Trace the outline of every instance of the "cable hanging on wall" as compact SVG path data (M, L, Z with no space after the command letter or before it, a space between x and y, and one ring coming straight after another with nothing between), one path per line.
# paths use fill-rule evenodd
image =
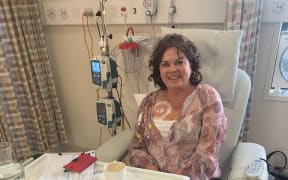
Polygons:
M176 12L177 12L176 9L175 3L174 0L170 0L170 3L168 11L168 23L171 28L175 28L174 20Z

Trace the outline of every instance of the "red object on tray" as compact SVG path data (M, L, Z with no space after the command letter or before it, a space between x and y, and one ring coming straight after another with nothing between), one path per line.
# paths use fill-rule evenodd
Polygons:
M90 154L86 154L82 153L82 154L78 156L78 157L74 159L71 162L67 163L64 167L66 172L67 171L73 171L79 173L80 173L85 169L88 167L97 160L97 158L89 155Z

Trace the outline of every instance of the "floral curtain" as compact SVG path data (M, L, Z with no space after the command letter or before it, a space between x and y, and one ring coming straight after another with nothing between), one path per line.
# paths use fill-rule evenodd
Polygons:
M249 130L249 122L251 118L251 109L252 99L255 71L259 38L262 8L263 0L226 0L226 5L225 26L227 30L240 30L238 29L244 30L244 34L242 39L241 46L239 63L239 67L247 72L251 78L251 82L252 86L245 117L241 131L239 139L247 142L247 137Z
M44 152L48 148L67 141L66 134L57 96L45 44L38 7L37 0L1 0L0 3L0 141L8 141L12 143L14 151L14 156L19 160L25 159L40 152Z

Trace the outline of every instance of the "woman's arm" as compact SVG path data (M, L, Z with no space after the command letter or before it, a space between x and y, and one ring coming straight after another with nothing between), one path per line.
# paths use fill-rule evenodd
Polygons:
M145 142L145 138L144 131L145 133L145 128L147 125L147 121L149 117L149 108L152 108L150 103L149 102L149 96L145 98L144 99L141 104L138 111L137 119L135 127L135 133L130 146L129 151L129 162L131 166L148 169L154 170L158 170L158 166L156 162L152 156L151 156L147 150L147 147Z
M204 177L202 178L210 177L216 174L220 175L218 171L218 157L220 148L224 140L226 133L227 124L227 120L224 113L224 110L220 96L216 90L208 85L206 92L206 100L204 97L206 104L204 107L202 117L202 126L201 131L196 149L192 156L181 168L182 172L192 177L194 176L199 177Z

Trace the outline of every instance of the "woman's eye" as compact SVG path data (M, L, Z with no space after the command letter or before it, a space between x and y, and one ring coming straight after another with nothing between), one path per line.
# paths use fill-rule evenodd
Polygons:
M163 67L169 67L169 63L161 63L160 66Z
M184 61L180 60L178 61L177 62L176 60L175 65L180 65L184 64Z

